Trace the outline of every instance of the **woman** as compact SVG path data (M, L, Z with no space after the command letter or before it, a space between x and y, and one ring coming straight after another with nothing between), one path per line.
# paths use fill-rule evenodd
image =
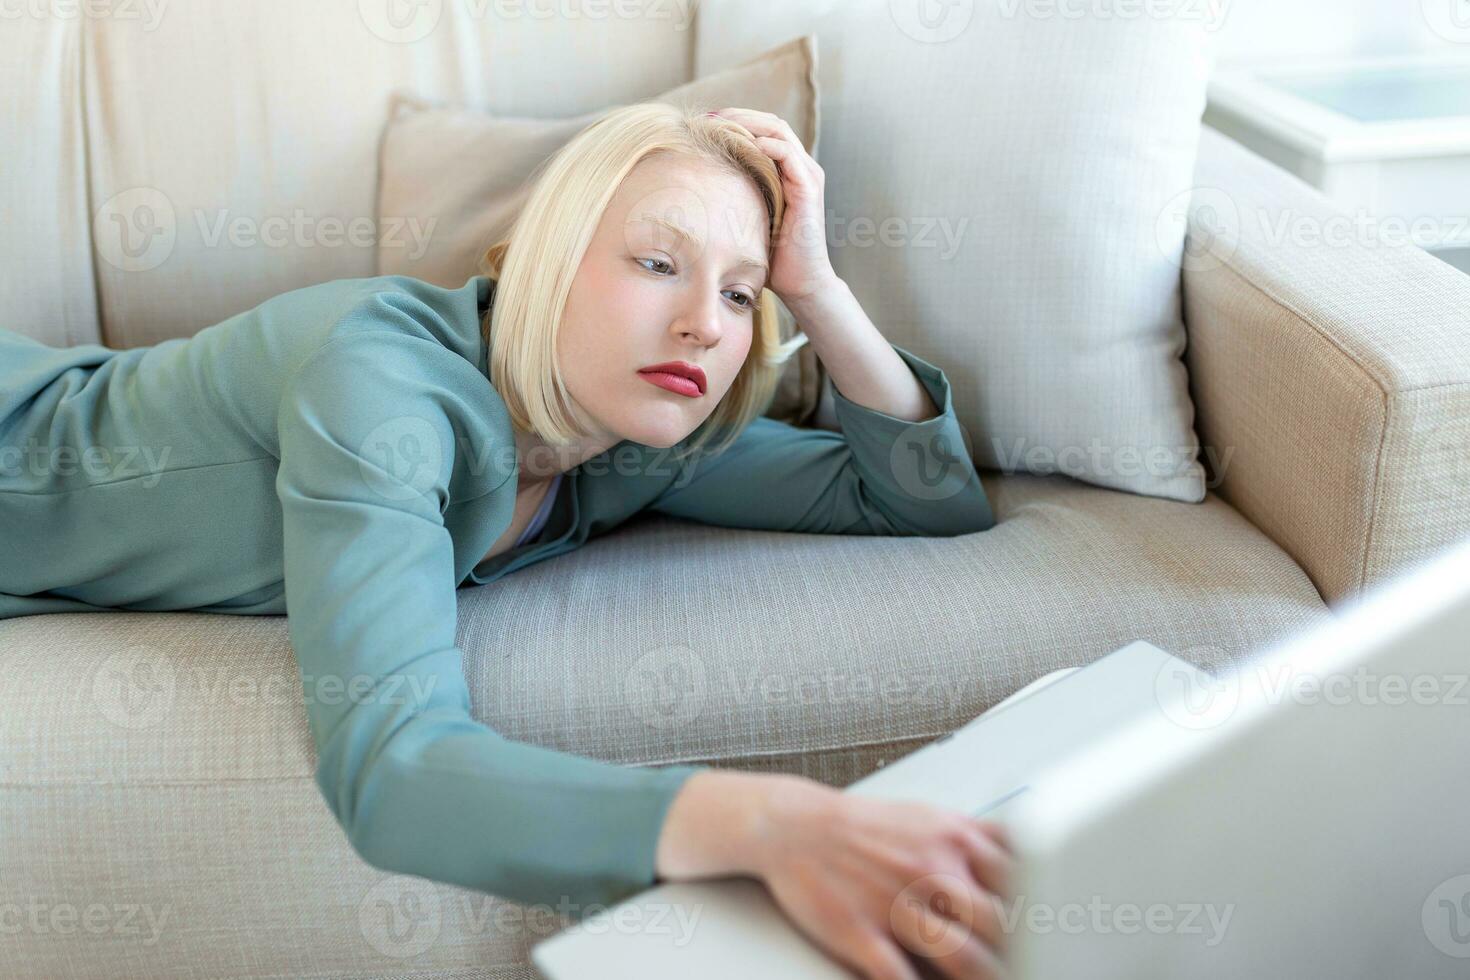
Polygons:
M616 109L579 134L543 168L511 233L486 253L488 271L451 290L402 276L339 280L288 292L186 338L119 352L95 344L57 350L9 333L0 334L0 540L0 617L113 608L287 615L318 758L317 783L355 850L372 866L585 912L662 881L741 873L759 876L794 922L836 957L876 977L917 977L902 949L930 957L950 977L992 976L1003 938L994 902L1010 861L998 827L925 804L862 799L803 778L685 765L634 769L506 740L474 719L455 636L456 587L484 583L578 546L645 509L728 526L831 533L952 535L987 530L995 520L963 443L943 371L884 340L828 262L823 220L823 172L781 118L740 107L702 115L651 102ZM831 374L842 433L799 428L761 416L791 345L780 345L770 292L785 300Z

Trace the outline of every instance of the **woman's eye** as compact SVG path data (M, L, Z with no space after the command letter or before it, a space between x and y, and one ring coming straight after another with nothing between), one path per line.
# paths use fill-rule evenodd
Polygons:
M753 307L755 299L742 292L732 291L733 295L738 297L740 301L737 305L744 309ZM646 263L653 263L665 267L668 271L672 271L672 265L665 260L652 257L642 257L635 259L639 264ZM651 272L656 272L661 275L668 274L646 265L641 266Z
M644 262L658 263L660 265L667 267L668 270L672 271L672 266L665 260L654 258L641 258L637 260L641 263ZM656 271L658 270L651 269L648 271ZM649 268L646 265L645 268Z

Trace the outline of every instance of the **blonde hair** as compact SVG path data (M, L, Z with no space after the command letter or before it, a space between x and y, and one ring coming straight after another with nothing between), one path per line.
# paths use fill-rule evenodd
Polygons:
M569 394L555 360L556 340L575 274L611 198L636 164L651 153L666 151L709 162L752 180L766 204L771 242L776 242L784 208L780 176L775 164L742 129L699 108L645 101L613 109L585 128L536 169L529 195L507 236L489 247L482 257L481 272L496 280L493 299L482 321L491 382L504 401L514 425L553 444L565 444L590 435L574 419ZM783 345L774 294L763 287L753 307L753 338L750 352L726 395L696 431L680 457L706 449L716 438L721 440L711 452L720 452L771 403L783 365L808 339L799 331Z

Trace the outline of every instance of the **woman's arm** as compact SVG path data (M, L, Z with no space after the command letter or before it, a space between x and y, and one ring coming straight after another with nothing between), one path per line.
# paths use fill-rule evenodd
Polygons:
M766 284L790 309L832 378L836 415L843 434L792 427L764 417L753 422L722 455L695 460L649 507L702 522L746 528L868 534L952 535L985 530L996 523L951 402L950 385L940 369L885 340L831 264L825 236L824 173L786 121L771 113L740 107L725 107L713 113L744 129L779 168L785 205L779 229L772 239L770 269Z
M808 295L783 299L832 379L834 387L852 403L895 418L913 422L929 419L939 413L939 408L893 348L873 324L845 281L834 275Z
M756 418L722 453L701 453L682 462L672 482L651 501L648 509L709 524L752 529L851 534L950 536L988 530L996 521L954 412L949 382L941 369L907 351L881 341L901 369L900 376L879 381L881 390L903 393L915 385L940 409L938 415L912 422L856 403L835 389L834 408L842 432L798 427L767 417Z
M354 850L371 866L469 887L520 902L548 904L579 918L597 905L608 905L654 883L654 850L665 811L685 780L703 767L641 768L612 764L507 739L474 718L456 635L457 606L453 543L441 515L448 498L450 452L429 452L427 437L453 447L464 399L478 397L473 367L451 351L409 336L377 331L334 339L305 362L284 385L277 418L280 458L276 487L282 508L289 635L301 673L307 718L317 754L316 783ZM406 432L420 441L413 455L430 460L425 472L409 476L384 461L379 445L396 448Z
M729 106L712 113L744 129L775 163L782 180L784 207L781 226L771 241L772 260L765 286L777 294L803 328L820 360L826 365L836 388L856 404L905 421L923 421L941 410L912 379L831 264L826 240L824 195L825 173L785 120L769 112Z

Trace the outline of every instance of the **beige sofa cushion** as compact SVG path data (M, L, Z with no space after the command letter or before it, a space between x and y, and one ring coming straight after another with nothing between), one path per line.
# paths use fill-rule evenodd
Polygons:
M485 249L508 233L530 190L533 171L581 130L602 116L610 107L566 119L497 116L467 108L435 104L404 93L396 101L383 135L377 216L380 227L418 227L430 232L425 235L384 237L379 242L377 272L409 275L447 287L460 287L470 275L489 271L482 263ZM798 38L756 56L742 64L663 92L653 100L694 107L742 106L771 112L787 120L814 156L818 113L813 38ZM767 414L797 423L814 413L820 388L820 366L810 346L802 348L787 366ZM795 328L793 319L778 299L784 337L789 338Z
M1242 662L1269 645L1330 618L1307 577L1280 549L1216 496L1197 506L1092 488L1064 477L983 475L1000 522L992 531L950 538L881 538L731 530L647 514L576 551L458 594L458 629L475 716L510 738L633 765L696 761L751 770L795 772L841 787L952 730L1032 680L1142 638L1207 669ZM163 975L185 961L195 975L372 976L479 968L494 976L520 976L528 947L561 925L474 891L374 870L353 854L313 783L315 760L285 618L171 613L85 613L1 621L0 804L0 876L9 891L56 904L126 903L173 909L156 943L111 933L68 944L51 935L10 936L8 947L28 975L107 976L119 961L137 975ZM404 913L425 912L390 923L383 917L403 895Z
M79 17L21 16L19 6L0 18L0 64L7 64L0 96L0 277L0 326L57 347L101 342L91 255L86 179L86 143L81 125L82 23Z
M1185 367L1179 261L1208 71L1208 3L1162 16L1149 5L1040 5L997 0L943 4L856 0L710 0L701 4L695 71L711 72L796 34L818 37L823 161L833 263L886 336L949 371L960 419L973 435L977 463L991 469L1065 473L1099 485L1186 501L1201 501L1205 488ZM818 420L831 420L827 398Z
M377 153L391 91L403 89L500 113L550 116L585 113L609 101L642 99L689 78L694 30L684 9L658 0L631 0L600 16L538 17L539 4L302 3L297 0L196 0L169 6L151 28L122 17L82 17L91 199L97 209L98 293L107 341L124 348L187 335L289 289L338 278L374 275L377 238L389 230L376 228ZM122 250L121 228L134 233L132 251ZM410 18L400 29L386 12Z

